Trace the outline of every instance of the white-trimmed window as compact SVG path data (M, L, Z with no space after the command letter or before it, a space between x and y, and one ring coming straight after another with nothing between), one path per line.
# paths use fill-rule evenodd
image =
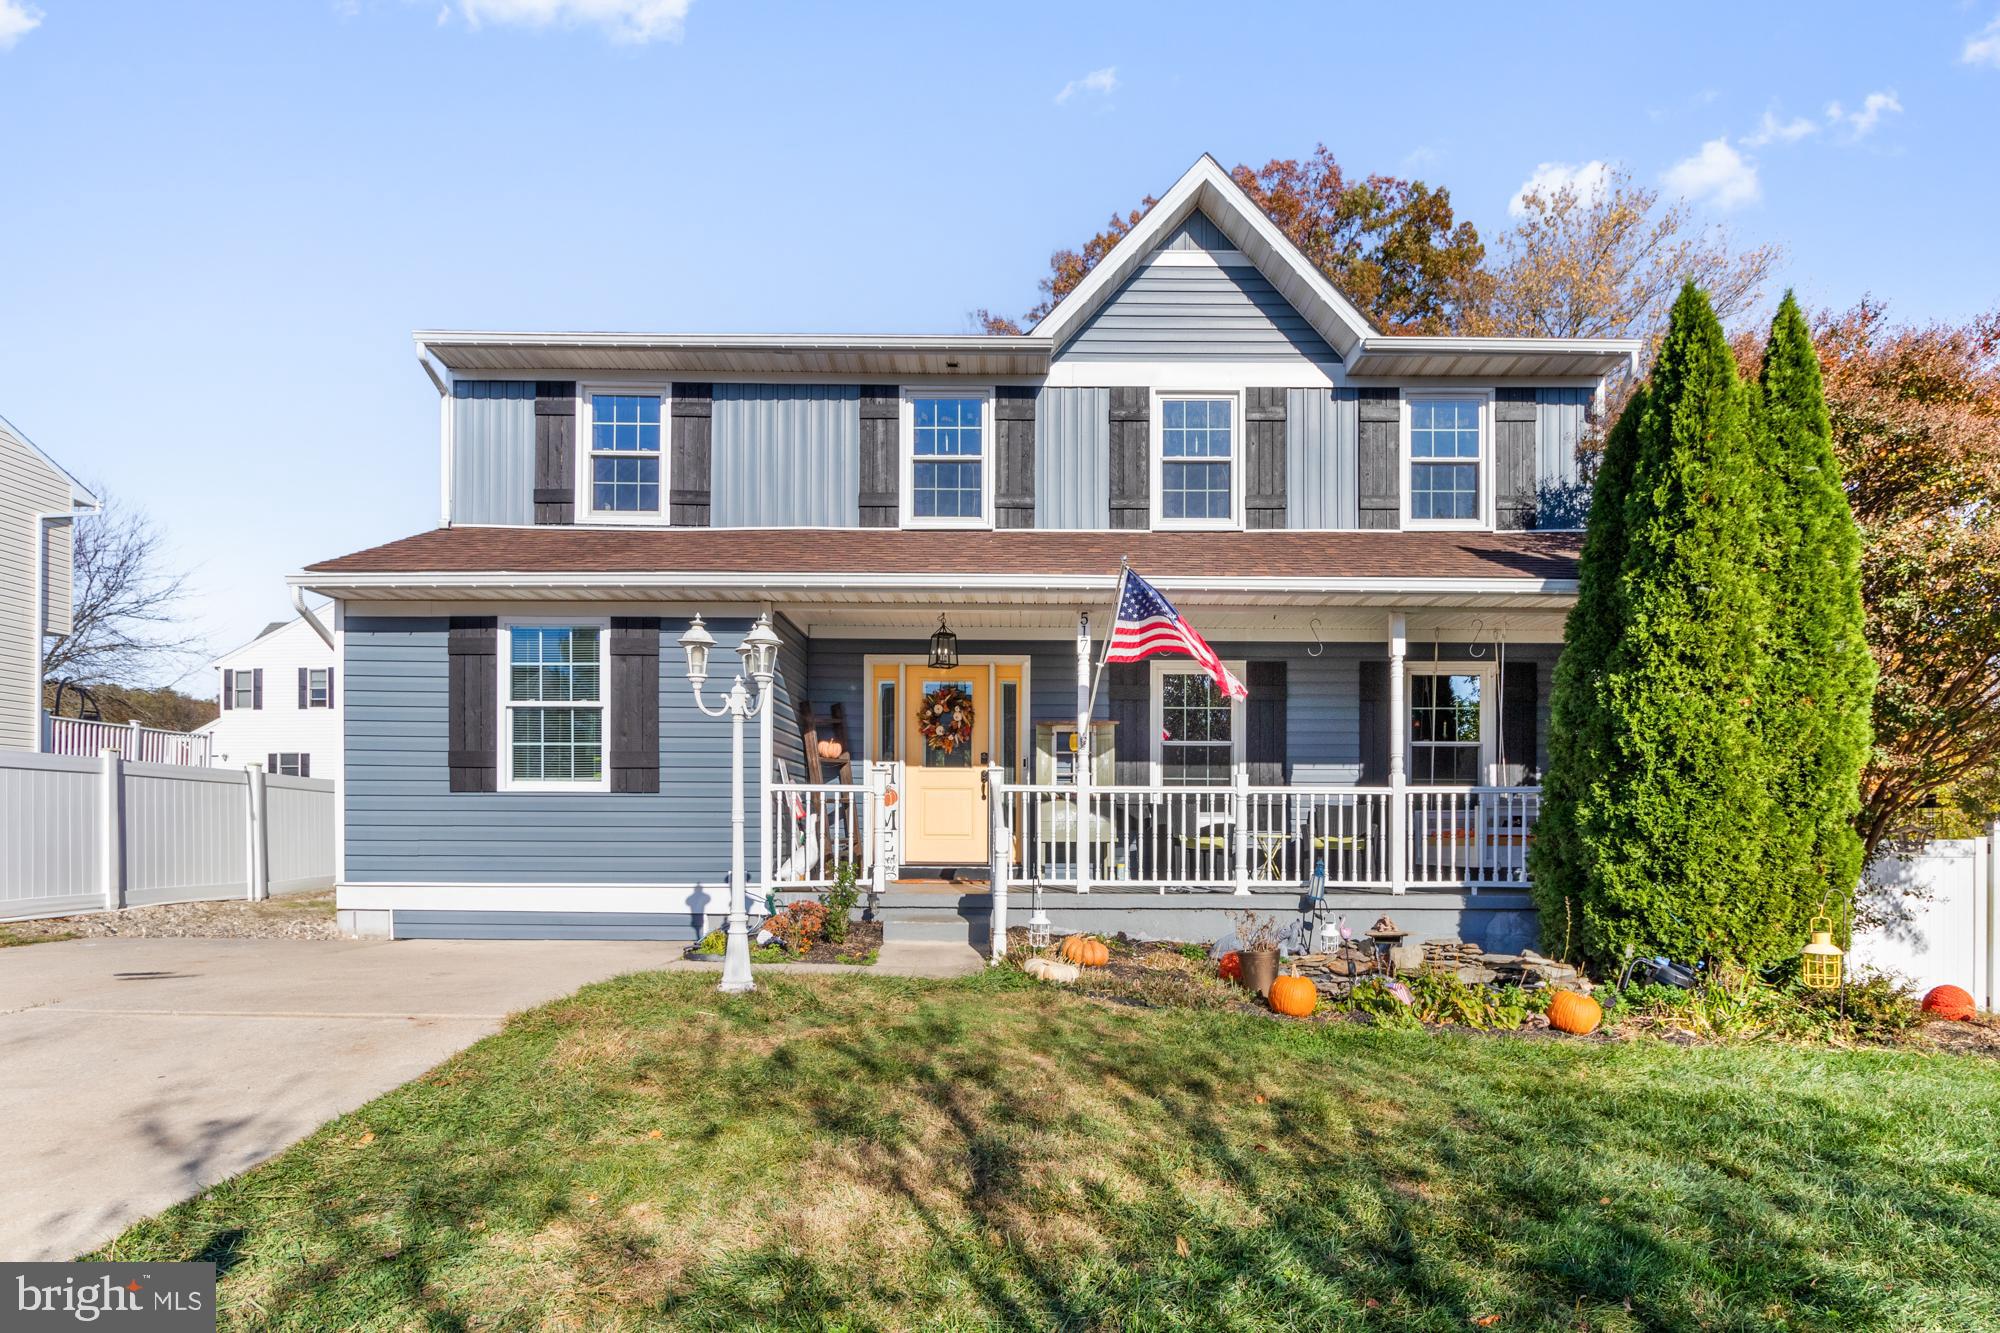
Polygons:
M1239 402L1235 394L1160 393L1154 403L1153 519L1156 527L1227 528L1241 526L1241 442Z
M1242 701L1226 697L1204 669L1191 663L1154 662L1152 680L1152 772L1155 786L1224 787L1232 786L1234 766L1244 759ZM1238 661L1224 664L1240 677L1246 668Z
M253 709L257 707L256 670L236 670L231 679L231 706L236 709Z
M607 622L504 622L502 626L501 683L503 705L501 770L505 789L608 789L608 773L603 746L607 730L603 649Z
M989 390L912 390L905 392L902 409L902 461L903 523L915 527L985 527L991 525L994 435L993 396Z
M328 708L332 707L330 677L330 670L325 668L314 668L307 671L307 690L306 699L308 708Z
M1487 398L1482 394L1410 395L1406 400L1406 466L1408 526L1483 527L1486 514L1485 422Z
M267 771L273 775L296 777L310 777L310 754L299 752L273 752L267 756Z
M1487 782L1495 754L1493 727L1494 672L1490 669L1464 663L1411 664L1408 673L1408 714L1406 735L1409 782L1416 785L1481 785Z
M581 397L583 419L583 511L594 521L659 520L666 491L665 443L668 402L665 394L653 389L597 386L584 388Z

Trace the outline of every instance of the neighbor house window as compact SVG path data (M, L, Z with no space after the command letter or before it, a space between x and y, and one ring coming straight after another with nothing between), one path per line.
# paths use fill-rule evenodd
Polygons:
M914 525L982 526L989 522L991 404L986 394L957 394L911 393L906 399L904 412L907 425L906 474L908 497L905 518Z
M267 756L267 772L281 776L302 777L310 777L310 763L308 754L295 752L276 752Z
M256 695L256 672L252 670L241 670L234 673L232 679L232 707L240 709L252 709L257 706Z
M1154 690L1157 711L1154 728L1153 763L1157 781L1164 786L1224 787L1232 784L1233 765L1241 753L1240 705L1224 695L1204 669L1160 664L1155 667ZM1241 665L1231 667L1241 673Z
M602 786L605 776L603 749L605 718L601 648L602 629L597 626L514 625L506 627L505 720L506 770L510 786Z
M1481 485L1482 451L1481 428L1483 401L1468 397L1419 397L1410 399L1409 472L1409 512L1412 523L1476 524L1483 513Z
M1487 707L1490 693L1485 673L1445 669L1414 670L1409 679L1409 751L1410 781L1417 784L1476 785L1483 782L1489 760Z
M322 669L309 669L307 681L307 708L331 708L330 670Z
M588 394L589 414L588 469L591 514L598 516L656 515L661 511L662 398L656 394L594 392Z
M1158 518L1163 525L1224 526L1236 522L1235 490L1237 478L1236 407L1234 397L1163 396L1159 399L1158 464Z

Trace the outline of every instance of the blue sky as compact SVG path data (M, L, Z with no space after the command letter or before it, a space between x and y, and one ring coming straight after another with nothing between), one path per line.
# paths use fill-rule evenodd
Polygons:
M434 526L438 514L437 400L416 364L408 333L424 328L962 332L974 307L1025 308L1052 248L1077 242L1209 150L1225 164L1304 154L1323 139L1350 171L1415 175L1449 188L1461 215L1497 234L1516 190L1538 172L1613 162L1680 193L1741 242L1784 245L1784 277L1811 304L1845 304L1871 291L1906 319L1961 318L2000 305L1991 219L2000 213L2000 0L1883 9L1744 5L1441 7L1413 30L1400 6L750 6L700 0L296 0L226 4L0 0L0 411L75 471L150 510L199 588L191 610L220 651L288 612L281 576L306 563Z

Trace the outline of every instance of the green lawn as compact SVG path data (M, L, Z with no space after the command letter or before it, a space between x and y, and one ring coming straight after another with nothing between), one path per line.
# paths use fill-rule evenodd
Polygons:
M128 1232L98 1257L219 1260L226 1328L721 1328L1988 1329L2000 1327L2000 1064L1958 1055L1480 1037L1109 1006L998 973L958 983L767 975L758 994L724 1000L704 975L620 978L530 1013L429 1075L328 1126L278 1159Z

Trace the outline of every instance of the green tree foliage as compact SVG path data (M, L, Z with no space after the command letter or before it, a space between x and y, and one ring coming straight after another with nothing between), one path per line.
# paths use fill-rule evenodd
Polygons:
M1877 670L1866 637L1860 573L1861 539L1842 483L1818 358L1809 325L1789 292L1773 320L1756 399L1755 433L1766 494L1764 523L1771 616L1757 710L1762 745L1771 768L1772 821L1765 855L1774 928L1786 938L1801 938L1812 915L1823 910L1838 920L1862 869L1862 841L1854 826L1862 770L1870 752L1870 710Z

